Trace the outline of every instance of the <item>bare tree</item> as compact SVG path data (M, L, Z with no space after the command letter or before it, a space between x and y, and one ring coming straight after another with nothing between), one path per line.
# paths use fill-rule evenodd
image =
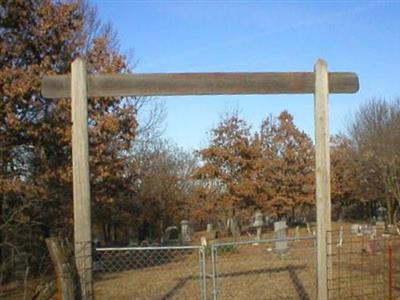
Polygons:
M348 127L350 137L351 137L357 159L364 168L359 168L361 180L365 181L379 189L379 185L384 188L383 194L380 200L386 205L388 214L388 220L391 224L396 222L396 217L400 202L400 154L398 149L400 149L400 99L391 102L381 99L373 99L366 104L360 107Z

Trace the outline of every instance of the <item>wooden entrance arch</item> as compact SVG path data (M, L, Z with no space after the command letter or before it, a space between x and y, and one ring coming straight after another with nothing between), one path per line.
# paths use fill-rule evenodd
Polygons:
M327 256L330 252L329 243L327 234L331 229L330 159L329 109L328 105L329 93L356 93L359 88L358 76L354 73L346 72L336 72L328 73L326 61L318 59L314 67L314 72L268 73L187 73L165 74L119 74L87 75L85 63L82 59L78 58L71 64L71 75L60 75L44 77L42 83L42 96L50 98L72 97L72 138L73 172L74 226L75 259L81 283L82 297L87 299L92 297L92 260L91 253L92 249L90 187L88 145L88 119L87 98L91 96L150 96L246 94L314 94L316 185L317 239L317 299L324 300L328 298L328 289L327 282L328 276Z

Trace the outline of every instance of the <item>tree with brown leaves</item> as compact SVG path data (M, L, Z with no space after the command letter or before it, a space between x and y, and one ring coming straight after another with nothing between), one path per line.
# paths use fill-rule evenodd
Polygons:
M264 177L263 183L267 185L264 190L269 192L269 199L264 203L264 207L268 213L275 215L278 217L287 216L295 217L296 209L301 212L306 208L311 206L314 201L314 170L313 163L314 155L312 142L308 135L297 128L293 121L293 116L286 111L284 111L275 119L271 117L265 119L261 127L260 138L264 160L264 165L261 173Z
M226 223L229 218L236 216L247 219L250 215L250 209L257 207L256 195L257 191L255 178L257 170L255 168L256 158L259 154L252 142L250 128L243 119L239 117L238 113L234 113L223 118L217 127L211 131L212 135L210 145L199 152L201 158L204 163L197 171L195 175L197 179L204 181L209 188L211 198L207 197L203 198L206 203L213 199L214 213L214 217L219 219ZM216 198L216 192L218 192L218 196Z
M59 1L41 0L13 1L1 1L0 12L0 142L0 205L1 231L0 241L2 274L6 274L8 254L16 249L27 255L31 271L38 268L34 265L42 254L43 238L55 234L70 235L72 223L72 196L70 99L53 100L43 98L40 93L40 80L44 75L70 73L70 63L78 56L82 56L87 62L89 73L106 72L124 73L130 71L127 58L120 53L115 35L109 26L102 26L98 21L95 10L81 1ZM122 202L131 200L136 175L128 165L134 161L128 155L136 136L137 99L113 98L89 98L90 158L93 203L95 208L95 219L99 224L115 225L114 219L104 217L112 211L120 217L124 209Z

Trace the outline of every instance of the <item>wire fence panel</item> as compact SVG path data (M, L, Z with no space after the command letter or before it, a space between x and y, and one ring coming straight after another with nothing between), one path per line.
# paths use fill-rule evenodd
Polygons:
M254 241L244 241L215 244L211 246L213 276L213 284L212 293L214 299L316 299L316 250L314 237L294 238L264 240Z
M205 299L206 282L205 275L205 257L204 248L200 246L177 246L175 247L145 247L123 248L98 248L95 257L95 269L96 273L95 288L96 299Z
M392 235L388 236L372 234L353 234L341 231L331 231L328 236L328 244L331 248L331 252L328 256L328 279L329 299L390 299L388 300L400 299L400 240L399 236Z

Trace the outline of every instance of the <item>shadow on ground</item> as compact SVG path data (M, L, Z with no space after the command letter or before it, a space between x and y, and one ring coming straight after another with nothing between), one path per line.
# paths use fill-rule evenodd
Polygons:
M258 274L263 274L284 272L288 272L290 278L297 293L298 299L307 300L311 299L300 279L297 274L297 271L307 269L306 265L299 265L297 266L289 265L285 267L273 268L265 268L253 270L225 273L220 274L218 277L221 278L251 275ZM199 280L198 276L186 276L188 277L180 278L176 285L171 288L161 299L166 300L170 299L179 292L179 290L183 288L188 281L193 280Z

